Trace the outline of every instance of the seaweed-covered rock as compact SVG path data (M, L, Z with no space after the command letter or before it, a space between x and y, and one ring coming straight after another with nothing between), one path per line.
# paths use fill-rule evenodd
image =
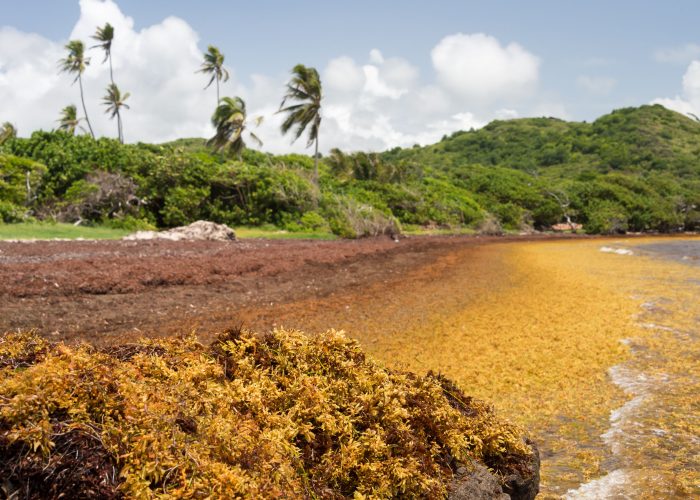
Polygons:
M355 342L334 331L315 337L292 331L276 331L263 337L235 329L222 335L210 348L200 345L195 338L149 340L110 349L49 343L32 334L5 334L0 340L0 497L23 491L32 498L56 498L82 491L94 498L202 497L385 498L488 498L506 493L515 498L533 498L537 488L536 448L523 440L522 431L497 417L489 405L465 396L455 384L438 375L421 376L388 370L367 357Z

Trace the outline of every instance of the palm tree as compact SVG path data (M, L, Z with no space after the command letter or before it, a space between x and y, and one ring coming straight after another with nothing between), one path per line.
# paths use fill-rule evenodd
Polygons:
M116 84L112 83L107 86L107 93L103 98L103 104L108 108L104 111L107 113L111 113L110 120L117 116L118 132L118 137L120 142L123 143L124 141L122 121L120 112L121 108L129 109L129 106L125 102L131 94L127 93L122 94Z
M59 120L59 125L58 130L62 130L74 136L76 128L81 128L79 129L84 130L80 123L84 118L77 118L77 109L75 105L71 104L63 108Z
M216 134L207 143L212 146L217 152L228 147L228 151L237 155L240 162L242 153L246 146L243 138L243 134L246 130L247 126L247 115L245 102L239 97L224 97L220 101L212 117L212 123L216 128ZM262 142L252 131L248 131L250 138L260 146L262 146ZM257 127L262 121L262 117L257 117L254 121Z
M292 77L287 86L287 91L280 106L279 113L287 113L287 117L281 125L281 130L284 135L291 129L295 127L293 142L297 140L309 126L307 148L315 143L314 166L314 182L318 185L318 153L319 143L318 139L321 120L321 113L322 87L319 75L315 68L305 66L298 63L292 70ZM289 100L292 104L285 106Z
M216 81L217 99L217 106L220 101L219 92L219 87L220 81L228 81L229 77L229 73L223 66L224 60L224 56L216 46L209 45L208 50L204 55L204 61L201 66L201 69L197 71L199 72L212 75L205 89L209 88Z
M0 145L7 141L7 140L15 138L17 135L17 129L12 123L8 122L4 122L0 128Z
M87 123L92 137L94 138L95 136L88 117L84 97L84 93L82 81L82 75L89 64L90 59L85 57L85 51L83 42L79 40L71 40L65 47L68 51L68 56L59 62L61 71L77 75L72 83L79 82L81 99L82 105Z
M114 34L114 29L108 22L102 27L98 27L95 34L91 37L100 43L90 48L102 48L105 52L105 58L103 63L109 60L110 74L110 80L113 85L114 83L111 50Z

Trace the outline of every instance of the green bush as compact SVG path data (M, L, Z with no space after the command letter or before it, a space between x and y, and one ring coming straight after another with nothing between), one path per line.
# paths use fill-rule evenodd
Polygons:
M394 217L386 214L372 206L360 203L350 197L339 195L332 195L323 197L322 204L322 211L329 224L332 232L338 236L345 238L354 238L368 236L376 236L384 234L391 235L400 234L400 222Z
M8 201L2 200L0 198L0 222L7 223L20 222L24 219L26 212L26 208L16 205Z
M626 232L628 229L628 217L623 207L612 202L608 201L600 201L589 207L586 213L587 219L585 226L586 232L590 234L617 234Z

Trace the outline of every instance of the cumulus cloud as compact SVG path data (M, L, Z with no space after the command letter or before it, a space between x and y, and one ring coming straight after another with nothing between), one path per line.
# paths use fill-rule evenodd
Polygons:
M82 39L87 48L93 45L91 38L97 27L109 22L115 27L115 38L112 49L115 81L122 91L131 93L128 103L132 109L124 111L124 126L127 139L160 142L180 137L209 135L212 131L208 121L215 99L213 92L198 91L207 83L203 75L195 73L201 61L198 36L184 20L173 17L139 31L135 31L133 19L124 15L112 0L80 0L81 15L68 39ZM65 56L64 46L67 40L57 42L9 28L1 28L0 33L0 101L4 102L3 118L15 122L23 134L39 128L54 129L61 108L71 103L80 104L79 90L71 75L58 73L58 60ZM99 48L87 51L90 63L84 75L85 96L89 117L97 135L116 136L116 124L109 119L100 103L109 79L109 69Z
M323 82L325 87L331 90L343 92L353 92L361 89L365 81L365 75L361 67L357 65L353 59L349 57L339 57L330 61L323 73Z
M577 85L590 93L602 95L608 95L613 90L617 83L616 79L610 77L582 75L577 78Z
M532 92L538 83L540 60L517 43L513 43L503 46L496 38L483 34L464 34L460 33L445 37L434 47L431 53L432 62L440 82L452 92L469 100L492 101L517 98Z
M665 63L680 64L684 65L695 59L700 58L700 45L693 43L689 43L684 45L676 47L659 49L655 50L652 57L658 62Z
M350 150L381 150L397 146L431 143L456 130L478 128L495 118L520 117L523 108L537 111L531 101L538 80L539 59L517 44L502 45L495 38L481 34L469 35L457 34L443 38L431 52L435 72L423 76L409 60L384 54L377 48L372 49L365 60L358 61L346 56L334 57L321 69L324 91L320 144L322 152L337 147ZM88 47L95 44L91 38L97 27L109 22L115 27L113 57L115 81L123 92L130 92L130 109L123 112L126 141L162 142L182 137L210 137L214 132L209 120L215 105L215 89L203 89L209 78L198 72L204 48L199 36L185 20L171 17L138 30L133 19L121 11L115 0L80 0L80 16L66 40L54 40L8 27L0 28L0 121L10 121L17 125L21 135L27 135L35 129L55 129L60 110L68 104L80 104L79 90L72 77L58 72L58 60L65 56L64 46L70 39L82 39ZM241 80L233 65L227 64L232 80L222 84L221 95L240 96L245 99L250 117L264 116L264 121L256 133L264 142L264 149L273 152L308 151L303 138L291 145L291 136L282 136L279 129L283 118L277 111L289 74L285 71L275 75L252 74ZM85 96L90 119L98 136L116 137L116 124L108 118L101 103L109 78L109 69L99 48L87 51L91 61L84 75ZM517 101L523 95L530 102Z
M652 103L657 104L661 104L670 109L685 114L692 113L700 117L700 60L691 62L683 77L682 84L683 91L682 94L673 98L661 98L655 99Z

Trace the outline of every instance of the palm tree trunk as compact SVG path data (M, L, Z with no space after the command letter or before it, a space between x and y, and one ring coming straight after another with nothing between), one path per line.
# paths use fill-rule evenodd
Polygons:
M124 142L123 137L123 133L121 117L119 110L118 108L117 110L117 115L118 133L118 137L119 141L123 144Z
M86 106L84 98L84 94L81 75L79 73L78 77L81 97L82 106L84 111L86 121L88 125L91 135L94 140L95 136L95 135L88 117Z
M217 75L216 78L216 83L217 97L216 106L218 107L220 99L219 92L220 94L219 87L219 79Z
M109 59L110 75L110 79L112 84L114 84L113 74L112 59L111 54L111 50L109 53Z
M319 146L318 131L317 133L315 143L314 165L314 182L317 187L319 183L318 168L318 152Z

